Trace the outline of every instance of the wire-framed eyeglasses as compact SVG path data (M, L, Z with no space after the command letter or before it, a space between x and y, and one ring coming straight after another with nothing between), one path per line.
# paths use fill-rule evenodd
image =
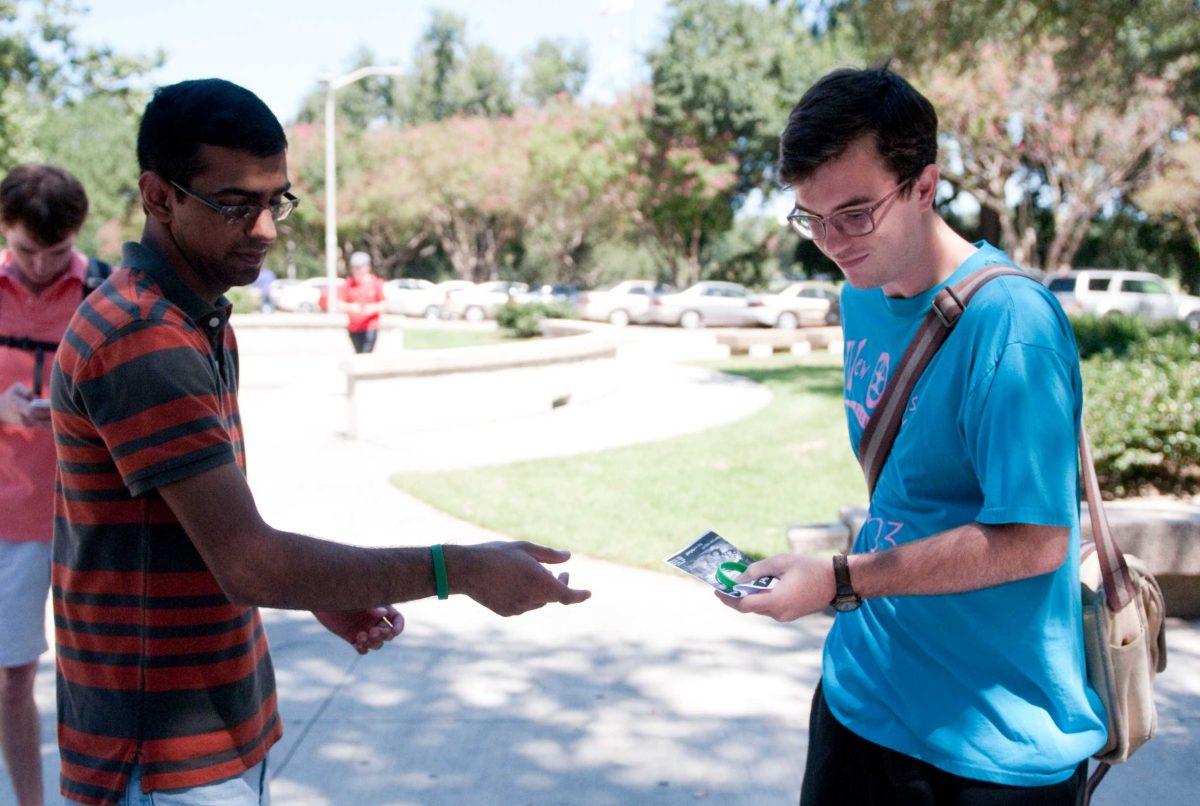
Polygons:
M269 210L273 220L277 222L286 219L299 204L300 200L290 192L283 192L281 200L265 206L253 204L224 205L171 181L170 184L178 190L218 213L228 225L244 225L256 219L264 209Z
M787 220L794 231L804 238L816 241L823 240L826 236L828 226L833 226L840 234L850 237L864 236L873 232L877 224L873 214L904 188L912 184L910 179L898 185L890 192L871 205L841 211L826 217L805 212L796 207L787 216Z

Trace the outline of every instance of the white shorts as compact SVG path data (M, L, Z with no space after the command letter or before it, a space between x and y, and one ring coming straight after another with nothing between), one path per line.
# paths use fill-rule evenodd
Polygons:
M48 649L45 630L45 606L50 585L51 547L50 543L0 541L0 650L0 668L23 666L36 661Z

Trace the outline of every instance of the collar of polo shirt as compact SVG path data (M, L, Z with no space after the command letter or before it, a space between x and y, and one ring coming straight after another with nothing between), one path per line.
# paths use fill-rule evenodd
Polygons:
M210 332L217 329L227 321L232 305L224 295L219 298L215 306L210 305L200 298L178 275L157 252L143 244L129 241L122 248L122 265L145 273L159 285L166 299L180 307L193 322Z

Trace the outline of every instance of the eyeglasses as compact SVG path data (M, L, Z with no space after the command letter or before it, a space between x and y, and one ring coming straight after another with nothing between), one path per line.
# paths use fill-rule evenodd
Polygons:
M832 225L840 234L850 237L864 236L874 231L877 223L873 214L902 189L910 185L911 181L906 180L872 205L843 211L824 217L803 212L797 207L786 216L791 228L802 237L816 241L823 240L827 233L827 226Z
M272 203L265 207L257 204L223 205L194 192L171 180L171 185L181 192L194 199L221 215L226 224L233 225L244 225L258 218L264 209L269 210L273 220L278 222L286 219L299 204L300 200L290 193L284 191L282 200Z

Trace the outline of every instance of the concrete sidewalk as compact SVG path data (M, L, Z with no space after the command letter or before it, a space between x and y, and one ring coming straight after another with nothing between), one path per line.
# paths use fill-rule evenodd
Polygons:
M710 801L737 804L789 804L797 799L805 752L808 704L819 673L821 643L831 621L820 615L787 625L740 615L721 606L702 585L666 569L659 573L576 557L567 566L574 584L594 590L593 600L571 608L553 607L505 621L460 598L417 602L403 608L408 628L389 648L361 658L303 613L265 610L286 734L271 756L273 796L277 804L680 804ZM388 486L386 476L400 467L440 466L399 412L374 442L350 443L334 435L337 394L313 387L324 357L247 352L243 400L251 483L266 519L276 526L361 545L473 542L501 537L436 511ZM1162 735L1106 780L1095 803L1147 802L1160 806L1192 805L1200 788L1200 624L1172 622L1170 665L1158 686ZM641 370L619 362L609 369L613 393L592 395L570 431L590 428L618 444L627 436L605 401L655 394L656 387L625 383ZM48 793L57 793L57 754L53 739L53 660L46 658L38 678ZM555 430L562 410L541 410L513 418L499 417L475 433L499 446L518 420L529 434ZM501 375L459 377L453 396L485 406L508 387ZM466 448L462 432L447 415L441 437L449 452L471 458L487 453ZM710 412L702 381L695 386L695 411ZM0 783L0 803L11 803L11 793ZM721 406L712 406L713 421L724 421ZM527 381L555 386L545 375ZM742 397L747 414L757 406Z

